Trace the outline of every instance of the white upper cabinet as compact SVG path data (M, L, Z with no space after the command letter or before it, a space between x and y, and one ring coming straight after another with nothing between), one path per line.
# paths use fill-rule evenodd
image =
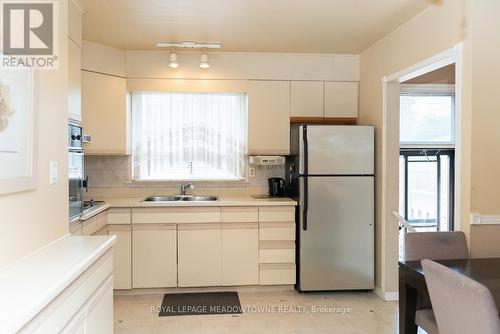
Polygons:
M123 78L102 74L85 71L82 71L82 120L85 134L91 136L91 142L85 144L85 153L90 155L107 154L125 155L130 154L130 113L127 107L126 98L127 100L126 80Z
M81 113L81 55L82 33L82 13L83 15L82 5L76 0L70 0L68 3L68 117L70 122L79 124L82 118Z
M291 81L291 117L323 117L324 89L324 83L317 81Z
M81 122L81 54L81 50L80 46L75 43L70 37L68 40L68 86L68 107L69 119L76 122Z
M81 3L77 0L68 0L68 35L71 40L79 46L83 45L82 44L82 20L83 8Z
M99 73L112 75L125 78L126 76L126 52L122 50L96 43L83 40L82 45L82 69Z
M325 82L324 95L324 118L358 118L358 89L359 85L358 82Z
M248 81L248 154L289 154L290 134L290 126L289 122L290 112L290 81Z

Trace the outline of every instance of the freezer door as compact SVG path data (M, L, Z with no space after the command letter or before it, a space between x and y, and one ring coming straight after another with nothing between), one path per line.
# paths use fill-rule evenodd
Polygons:
M374 177L366 177L300 177L301 195L307 182L307 229L304 231L304 223L303 214L300 215L299 236L299 288L304 291L374 289ZM301 196L300 209L304 210L305 196Z
M371 126L316 126L312 125L307 127L307 133L306 142L302 132L301 136L300 151L303 155L307 154L307 175L374 175L374 128ZM301 160L301 166L303 166L303 160ZM306 174L305 170L300 173Z

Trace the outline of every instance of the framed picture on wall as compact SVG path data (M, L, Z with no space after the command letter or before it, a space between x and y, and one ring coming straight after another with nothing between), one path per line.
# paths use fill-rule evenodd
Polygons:
M35 189L37 182L36 157L37 159L36 134L36 100L37 74L31 70L16 70L0 68L0 195Z

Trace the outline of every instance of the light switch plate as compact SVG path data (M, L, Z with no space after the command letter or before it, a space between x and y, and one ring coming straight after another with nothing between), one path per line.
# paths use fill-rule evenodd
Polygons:
M51 161L50 164L50 184L56 184L58 181L58 165L57 161Z

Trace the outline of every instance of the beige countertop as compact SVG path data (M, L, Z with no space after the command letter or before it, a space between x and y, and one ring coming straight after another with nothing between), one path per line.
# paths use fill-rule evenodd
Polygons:
M143 202L144 197L107 197L93 198L96 200L102 200L106 202L110 208L139 207L192 207L209 206L213 207L232 206L293 206L297 205L297 201L287 198L259 198L257 199L249 196L241 197L231 197L219 196L219 200L215 201L200 202L190 201L158 202Z
M83 273L98 259L116 243L116 236L95 236L91 237L67 235L58 239L9 266L5 267L0 270L0 321L0 333L15 333L19 331L48 305L75 280Z

